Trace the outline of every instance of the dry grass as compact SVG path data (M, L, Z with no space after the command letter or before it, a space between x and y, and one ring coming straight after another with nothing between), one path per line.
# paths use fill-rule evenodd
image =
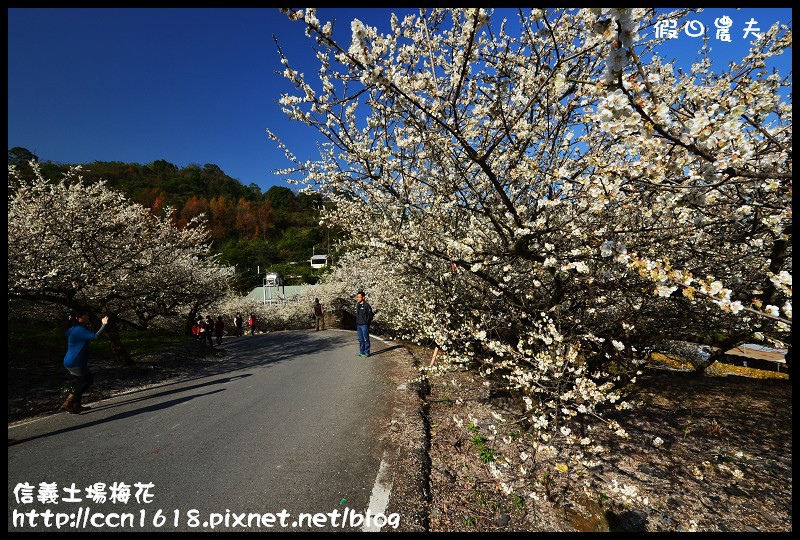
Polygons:
M706 374L710 376L721 376L734 375L757 379L783 379L788 380L788 373L758 369L719 362L717 361L710 365L706 370ZM693 371L694 367L691 363L674 356L670 356L659 353L652 353L649 366L656 368L667 368L682 371Z
M791 383L778 374L734 366L720 366L704 377L674 370L670 369L649 369L632 388L630 396L636 409L613 414L630 435L622 440L595 423L594 438L607 449L596 466L585 470L570 469L564 456L537 456L531 463L526 486L516 485L510 494L497 489L488 459L500 461L529 442L528 435L512 426L501 427L498 437L490 438L486 426L494 422L492 412L505 413L516 406L509 399L491 395L486 386L466 372L456 370L430 380L430 391L426 398L430 430L429 531L536 531L791 531L792 450ZM428 365L433 351L424 348L409 346L419 365ZM457 424L455 418L478 418L477 428ZM653 443L657 436L664 442L657 447Z

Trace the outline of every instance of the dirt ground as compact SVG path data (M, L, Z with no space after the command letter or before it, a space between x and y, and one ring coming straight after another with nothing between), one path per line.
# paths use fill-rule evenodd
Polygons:
M427 402L427 421L430 428L429 531L525 531L584 532L615 531L792 532L792 414L791 383L785 379L762 379L737 376L695 376L684 372L649 370L639 378L629 399L637 405L633 410L616 413L614 417L630 435L622 440L603 428L593 431L595 440L608 449L596 465L582 477L559 469L557 460L540 459L528 474L539 485L507 495L494 488L489 465L479 460L479 451L465 425L457 426L453 416L477 418L479 427L496 422L491 413L507 413L514 405L502 397L491 397L487 387L458 370L431 381ZM487 444L498 462L512 449L499 436ZM427 365L431 358L430 350L414 350L418 362ZM524 491L538 491L538 498L524 497ZM664 442L655 447L656 436Z
M608 450L591 470L579 477L572 471L562 472L556 462L539 457L531 468L529 489L507 494L497 489L489 464L484 461L466 424L459 426L454 418L477 418L481 426L492 423L492 412L506 412L515 405L506 398L490 396L488 388L458 369L438 378L420 378L418 368L430 362L431 350L406 343L393 354L380 356L393 363L389 375L396 384L394 416L388 428L393 448L394 489L387 512L399 512L403 518L397 531L532 531L649 531L792 532L792 395L790 381L739 377L697 377L678 372L650 370L640 378L631 397L638 406L615 417L630 435L627 439L595 435ZM207 348L194 341L144 357L136 358L133 366L123 367L100 361L93 362L97 381L87 397L89 402L131 389L212 371L225 349ZM67 380L60 365L9 365L8 424L38 416L57 413ZM498 460L512 450L501 437L487 440L485 448ZM538 492L537 497L524 496L524 492ZM657 436L664 442L656 447L653 442Z

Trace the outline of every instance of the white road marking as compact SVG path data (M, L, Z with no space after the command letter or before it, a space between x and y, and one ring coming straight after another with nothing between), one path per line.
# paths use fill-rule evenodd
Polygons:
M371 495L367 511L367 515L375 516L380 515L385 516L385 511L388 505L392 484L391 477L387 460L387 452L384 451ZM362 528L362 532L380 532L380 527L374 524L374 520L368 520Z

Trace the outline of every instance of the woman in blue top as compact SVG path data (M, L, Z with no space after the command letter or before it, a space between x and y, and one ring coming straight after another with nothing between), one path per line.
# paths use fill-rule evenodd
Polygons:
M77 415L88 407L81 406L81 401L83 394L93 382L93 378L88 366L89 341L96 339L103 333L109 320L108 315L102 318L102 327L95 333L87 328L90 321L88 309L74 311L70 318L71 327L64 333L68 340L68 348L64 360L64 365L73 377L73 392L69 394L65 402L61 405L61 409Z

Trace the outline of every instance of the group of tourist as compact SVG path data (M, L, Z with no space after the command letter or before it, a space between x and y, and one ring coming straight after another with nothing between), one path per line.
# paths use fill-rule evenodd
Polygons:
M205 344L207 342L209 346L213 346L213 339L216 335L216 344L221 345L224 332L225 326L222 316L218 316L215 322L209 314L204 319L201 315L192 327L192 333L200 342Z
M213 321L211 316L207 315L204 320L201 315L192 328L192 334L202 342L213 346L213 338L216 337L216 345L221 345L223 336L225 332L225 323L221 315L217 317L216 321ZM240 336L244 335L244 329L243 318L240 312L237 312L234 318L234 330L229 334L235 336ZM249 318L250 334L254 335L256 323L255 315L251 313Z

